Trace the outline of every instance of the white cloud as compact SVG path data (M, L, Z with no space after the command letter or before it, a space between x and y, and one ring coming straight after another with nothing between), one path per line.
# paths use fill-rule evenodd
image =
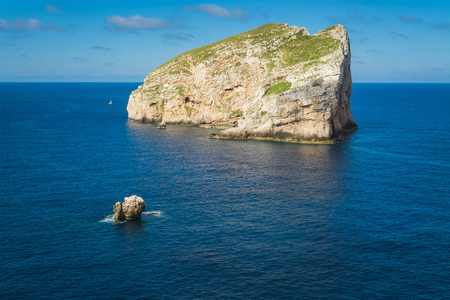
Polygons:
M450 23L442 23L438 25L438 28L443 29L450 29Z
M392 38L396 39L398 38L402 38L409 39L409 36L403 34L398 32L393 31L388 33L390 34Z
M164 33L166 34L162 34L161 37L167 40L181 40L179 41L186 40L190 40L195 37L195 36L189 33Z
M242 9L238 8L237 10L231 11L227 9L214 4L204 3L206 4L202 4L194 6L186 6L185 5L184 10L189 10L198 12L203 13L205 13L217 18L240 19L247 19L248 17L247 13L245 13Z
M9 21L4 19L0 19L0 31L13 32L19 32L28 30L51 31L58 31L56 32L64 31L64 28L56 25L52 23L48 23L45 27L40 20L32 18L26 20L18 19L13 21Z
M46 4L45 8L48 12L55 13L64 13L64 11L60 10L60 9L53 5L48 3L49 4Z
M356 20L362 20L364 19L364 15L358 12L357 12L353 14L348 14L349 17Z
M108 51L113 50L111 48L103 46L92 46L91 49L94 50L106 50Z
M106 18L105 22L113 26L113 28L106 26L105 25L105 29L109 31L135 31L138 29L157 29L179 27L178 24L154 18L145 18L139 15L129 17L113 16Z
M404 22L409 23L419 23L421 20L411 15L400 15L400 19Z

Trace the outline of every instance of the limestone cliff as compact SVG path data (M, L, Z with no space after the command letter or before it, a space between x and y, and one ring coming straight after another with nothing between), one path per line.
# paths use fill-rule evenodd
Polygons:
M342 25L336 25L321 31L311 36L306 28L272 23L218 42L183 53L152 71L145 79L144 84L130 94L128 108L129 119L144 122L165 122L169 124L184 124L208 126L228 126L233 127L220 132L219 137L225 138L269 139L296 142L326 142L331 141L343 133L357 128L350 110L350 97L352 89L350 66L350 50L347 32Z

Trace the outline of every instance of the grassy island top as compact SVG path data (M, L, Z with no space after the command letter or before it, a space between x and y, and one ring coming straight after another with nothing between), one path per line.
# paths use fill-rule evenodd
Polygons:
M313 63L322 57L333 52L338 49L340 41L332 37L331 33L338 25L333 26L321 31L313 36L306 34L297 34L301 27L289 26L286 24L269 23L254 29L219 41L214 43L191 50L181 54L153 70L146 78L146 82L153 80L156 72L161 77L161 72L170 74L181 73L188 75L192 75L191 67L213 60L221 59L222 60L251 57L258 57L264 61L269 70L276 68L279 69L296 65L300 63ZM248 51L259 47L259 51Z

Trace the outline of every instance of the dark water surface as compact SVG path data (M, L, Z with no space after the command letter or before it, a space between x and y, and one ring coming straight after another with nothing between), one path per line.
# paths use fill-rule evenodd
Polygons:
M0 88L0 192L0 294L2 299L78 298L101 299L177 299L181 298L308 299L326 298L337 299L385 298L402 299L448 299L450 294L450 227L449 223L450 151L450 84L354 84L351 110L360 129L349 138L334 145L303 145L256 141L228 141L207 139L211 129L170 126L165 130L127 121L126 106L129 94L139 83L1 83ZM146 199L148 211L160 211L161 215L143 216L142 221L116 224L109 219L114 203L134 193Z

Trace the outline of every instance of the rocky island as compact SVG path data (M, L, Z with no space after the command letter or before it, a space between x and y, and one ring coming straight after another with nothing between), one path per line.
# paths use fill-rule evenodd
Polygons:
M229 127L213 137L233 139L261 139L292 142L309 142L322 143L332 142L343 134L357 129L350 108L350 100L352 85L350 66L351 58L349 41L346 29L341 25L336 25L323 30L311 36L306 28L272 23L181 54L149 73L145 79L144 84L131 93L127 107L129 120L142 122L176 124L217 127L222 126Z
M130 220L136 219L140 219L142 212L144 212L146 208L145 202L142 198L135 195L128 197L124 197L124 203L118 202L113 206L114 218L115 221Z

